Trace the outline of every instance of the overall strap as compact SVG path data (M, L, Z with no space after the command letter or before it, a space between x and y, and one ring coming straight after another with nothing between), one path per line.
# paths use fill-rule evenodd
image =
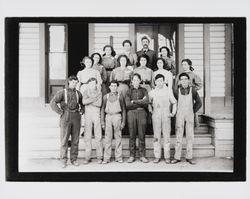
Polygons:
M65 103L66 105L68 101L67 96L67 89L65 87L64 92Z
M65 87L64 92L65 102L67 105L68 100L67 95L67 90ZM76 95L77 103L79 103L79 95L76 89Z

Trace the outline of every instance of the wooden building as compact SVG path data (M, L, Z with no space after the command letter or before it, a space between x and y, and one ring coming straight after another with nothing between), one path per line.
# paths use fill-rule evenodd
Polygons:
M112 44L118 54L122 51L122 40L129 39L132 43L135 51L141 49L140 38L144 35L151 37L150 48L158 52L161 46L166 45L171 49L174 60L175 58L177 71L181 73L181 59L188 58L192 60L195 71L203 80L203 88L198 92L203 100L203 106L200 112L201 116L201 120L206 126L207 132L210 136L211 146L213 146L213 153L208 154L218 156L233 156L233 114L234 78L233 51L234 47L233 32L233 24L221 24L176 23L174 24L168 23L73 23L19 23L19 98L21 106L28 100L30 106L36 105L43 106L47 104L52 96L60 89L64 86L66 77L72 74L76 74L79 69L80 61L84 56L89 55L95 52L103 53L102 49L105 44Z

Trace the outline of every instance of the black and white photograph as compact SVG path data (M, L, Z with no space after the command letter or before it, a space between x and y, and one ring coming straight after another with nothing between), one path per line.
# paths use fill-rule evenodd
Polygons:
M18 39L18 172L25 172L215 172L234 173L234 82L235 64L234 60L235 30L235 19L207 18L203 19L139 18L72 18L42 18L38 20L31 18L17 18L18 22L15 33ZM6 26L13 19L7 17Z
M31 2L26 14L22 8L28 2L24 0L9 10L10 2L0 2L2 12L1 33L3 41L3 101L4 118L1 154L2 158L1 187L4 196L31 197L44 198L42 193L55 197L68 198L72 197L113 198L138 197L142 198L163 197L210 198L223 197L232 198L240 196L247 198L248 171L247 112L247 34L249 30L245 2L240 6L243 10L241 15L237 9L225 10L219 14L220 2L217 10L206 1L203 6L196 1L197 10L187 3L179 6L177 2L169 3L160 1L153 5L148 2L134 2L133 6L124 2L120 5L95 2L74 2L75 9L54 3L38 3L34 10ZM232 8L233 3L229 3L227 8ZM68 14L69 9L73 14Z

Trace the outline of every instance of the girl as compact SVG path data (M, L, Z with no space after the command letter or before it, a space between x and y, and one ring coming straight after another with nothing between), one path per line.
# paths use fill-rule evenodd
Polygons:
M101 88L103 96L104 95L108 92L106 90L106 86L105 84L107 80L107 73L105 67L101 64L102 62L102 58L100 54L98 53L93 53L91 56L92 60L93 58L94 63L92 67L94 69L98 70L100 74L102 79L102 83Z
M93 59L91 57L85 56L80 63L83 68L83 70L82 70L77 73L77 77L79 81L79 82L76 88L83 94L84 90L86 90L87 86L87 83L90 78L93 78L97 79L97 84L99 88L102 83L102 80L99 72L96 70L92 68L93 64Z
M121 93L125 98L126 94L126 93L129 88L130 80L131 82L132 70L130 69L128 69L128 63L129 61L127 56L125 55L120 55L117 60L118 64L119 67L116 68L111 72L110 81L115 80L119 82L118 92Z
M162 58L158 58L156 63L157 65L158 70L154 72L153 80L154 78L154 81L157 74L161 74L163 75L165 80L165 84L170 88L172 89L173 81L173 76L171 72L165 69L164 68L165 64L165 60Z

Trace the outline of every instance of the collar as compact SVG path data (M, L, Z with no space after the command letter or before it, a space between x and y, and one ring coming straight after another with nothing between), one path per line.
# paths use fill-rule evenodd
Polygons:
M147 69L147 66L139 66L138 69Z
M142 48L142 52L148 52L150 49L149 48L147 49Z
M131 88L133 90L137 89L132 85ZM140 84L137 90L141 88Z
M118 96L118 92L113 93L111 92L108 94L111 96Z

